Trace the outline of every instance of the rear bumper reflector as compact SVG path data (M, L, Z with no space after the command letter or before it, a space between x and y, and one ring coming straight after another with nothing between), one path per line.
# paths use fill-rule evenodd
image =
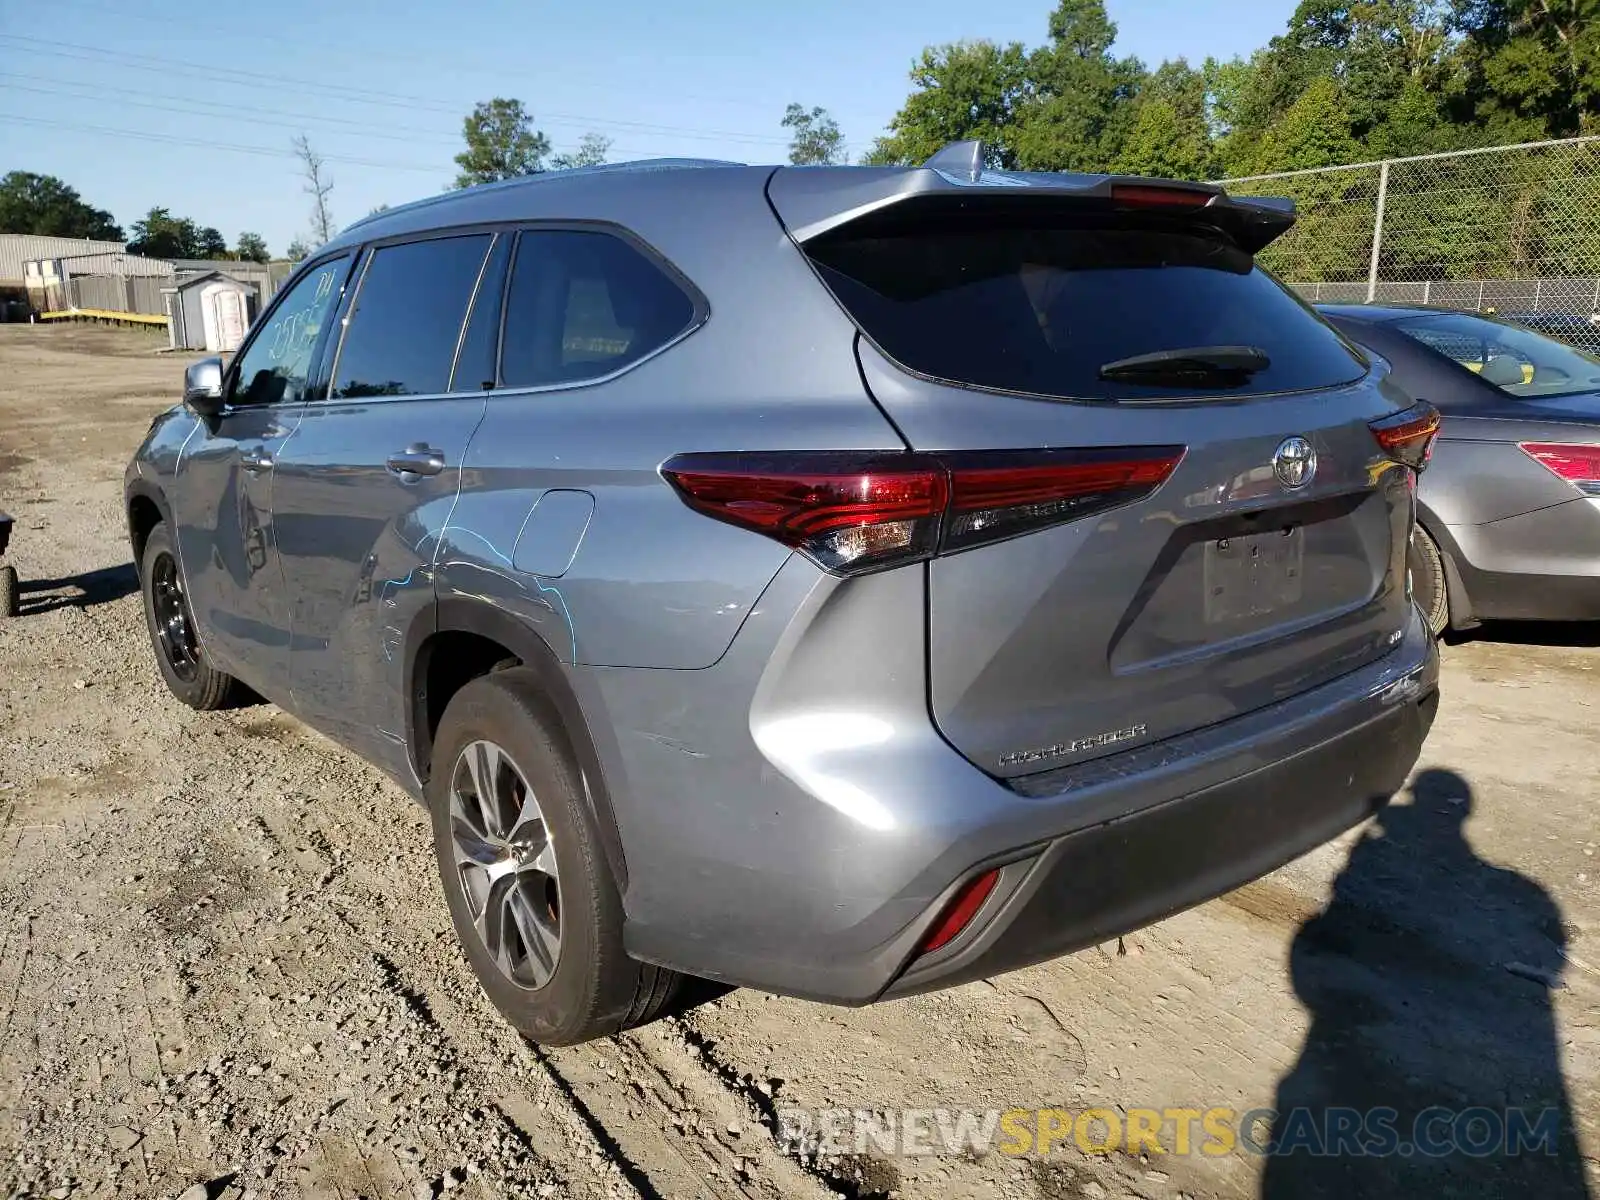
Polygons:
M999 877L999 870L990 870L964 883L944 909L940 917L919 945L919 953L926 954L937 950L948 944L968 926L992 891Z

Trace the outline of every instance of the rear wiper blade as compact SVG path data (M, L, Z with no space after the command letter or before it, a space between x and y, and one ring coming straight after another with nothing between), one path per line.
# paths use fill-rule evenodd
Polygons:
M1254 374L1270 366L1270 358L1261 348L1245 345L1219 345L1188 347L1158 351L1129 357L1103 364L1097 372L1101 380L1138 380L1156 378L1215 383L1242 382Z

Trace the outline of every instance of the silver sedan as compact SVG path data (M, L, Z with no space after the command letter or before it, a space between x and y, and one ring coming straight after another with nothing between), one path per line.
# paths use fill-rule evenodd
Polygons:
M1412 396L1432 402L1445 417L1429 469L1420 477L1418 523L1410 557L1414 594L1435 632L1469 627L1488 619L1567 620L1600 619L1600 358L1519 326L1474 314L1407 306L1327 305L1318 310L1347 337L1392 364L1393 379Z

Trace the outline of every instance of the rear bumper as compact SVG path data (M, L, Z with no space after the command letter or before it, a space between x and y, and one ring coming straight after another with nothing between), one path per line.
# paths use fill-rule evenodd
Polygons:
M939 952L916 961L887 989L887 995L902 995L990 976L1068 953L1140 927L1224 893L1270 871L1326 841L1377 811L1398 791L1414 763L1437 707L1436 687L1332 739L1271 766L1055 840L1028 862L1026 872L1004 898L992 902L961 938Z
M1486 524L1446 526L1446 533L1465 600L1466 617L1481 620L1600 620L1600 498L1576 498L1568 502Z
M720 664L703 671L575 670L574 689L589 715L627 864L624 941L633 957L734 984L848 1005L930 988L1046 958L1145 923L1255 877L1357 822L1401 787L1426 734L1437 686L1437 653L1414 608L1389 655L1327 684L1207 729L1043 774L1000 782L977 768L942 740L928 715L921 577L916 567L838 582L798 559L781 571ZM969 928L935 955L918 958L916 948L960 884L990 867L1001 867L1001 880Z
M1463 571L1464 582L1468 588L1474 617L1483 620L1576 621L1600 620L1600 577L1549 575L1509 575L1478 572L1470 577Z

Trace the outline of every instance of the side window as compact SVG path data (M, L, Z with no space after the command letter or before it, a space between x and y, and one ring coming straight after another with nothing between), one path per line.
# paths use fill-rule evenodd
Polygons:
M663 270L622 239L609 234L555 230L524 232L519 238L507 296L501 362L501 383L509 387L579 382L609 374L658 349L688 328L696 316L693 300Z
M239 360L231 402L242 407L303 400L315 364L317 347L331 309L337 301L349 262L347 255L320 264L300 279L274 308Z
M427 240L384 247L372 253L350 310L330 398L358 398L367 396L436 394L447 392L454 357L471 297L492 237L485 234Z

